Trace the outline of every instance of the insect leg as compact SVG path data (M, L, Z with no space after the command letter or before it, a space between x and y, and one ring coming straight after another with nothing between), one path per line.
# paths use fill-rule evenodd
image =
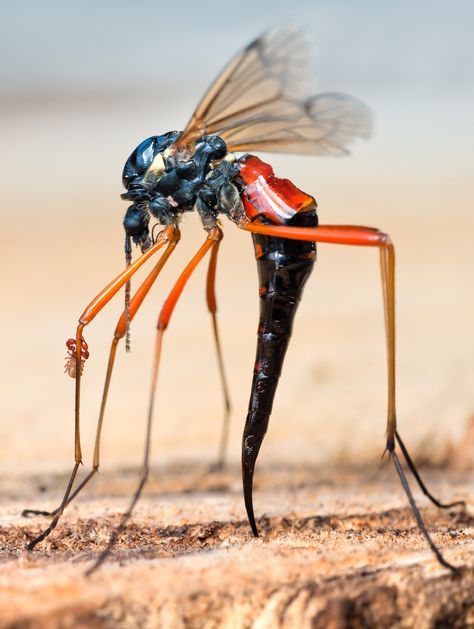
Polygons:
M99 556L95 563L85 573L90 576L107 558L131 516L134 508L139 499L149 474L149 465L151 436L153 413L158 372L160 362L163 336L167 328L177 302L187 282L194 271L209 250L217 244L222 238L222 231L216 227L209 230L207 239L183 271L168 296L161 310L158 320L150 393L150 398L148 410L144 453L141 473L139 483L127 511L123 514L119 524L112 532L107 547Z
M326 225L313 228L267 225L249 222L242 224L242 228L253 233L262 234L270 236L298 240L360 246L374 246L379 248L380 255L386 334L388 377L388 392L386 445L408 499L419 528L441 565L453 571L458 570L446 561L432 539L425 525L420 512L414 500L405 474L395 451L396 423L395 390L395 253L393 244L388 236L377 229L359 226ZM251 468L247 470L243 466L244 483L247 511L251 525L253 518L252 493L253 462ZM252 443L252 447L258 452L264 433L263 433L258 444ZM252 527L254 534L257 533L254 520ZM245 440L242 451L245 452Z
M174 239L175 228L168 225L158 237L155 243L139 258L114 279L107 287L102 290L86 308L80 318L76 331L75 347L77 365L81 365L82 356L81 352L84 341L82 334L84 327L89 324L135 272L155 253L168 242ZM64 496L49 526L38 536L27 544L27 548L31 550L54 530L69 500L79 466L82 462L82 455L80 441L80 387L82 370L79 366L76 371L75 402L75 463L69 479Z
M93 462L92 469L70 495L65 506L69 505L72 501L81 491L98 471L100 462L100 439L109 387L113 370L118 342L122 339L126 332L126 313L124 310L117 324L111 346L102 397L95 439ZM137 290L130 303L129 310L129 322L131 322L158 276L168 260L178 243L180 238L180 231L176 229L172 240L170 240L161 258L144 281ZM37 515L52 516L56 515L60 507L52 511L44 511L27 509L22 512L23 516Z
M465 506L465 501L462 500L449 503L443 503L437 499L430 493L421 477L402 440L397 430L396 429L395 436L409 468L419 485L422 491L434 505L440 508L451 508L455 506Z
M394 274L395 260L388 247L381 246L380 251L380 256L384 302L389 379L389 404L388 417L395 417L395 361L394 357L395 347L395 317L394 308L395 298L394 291L395 279ZM387 427L387 448L390 452L396 468L408 497L418 523L422 532L424 527L419 524L423 522L414 502L406 488L408 483L395 451L395 442L390 437L394 436L399 445L408 466L423 493L428 497L431 502L440 508L449 508L460 505L465 505L464 501L457 501L450 503L442 503L431 494L424 483L394 423L393 435ZM441 563L447 567L453 568L444 559L439 557L437 549L435 553ZM429 544L433 549L433 543L425 528L423 533ZM390 390L391 384L394 390ZM403 480L400 473L404 476Z
M215 245L211 251L206 284L206 295L208 308L212 318L212 324L222 390L224 401L224 413L217 465L217 469L221 469L224 465L228 440L229 424L231 405L229 392L223 358L217 321L217 304L215 290L215 282L217 259L220 241L216 241Z

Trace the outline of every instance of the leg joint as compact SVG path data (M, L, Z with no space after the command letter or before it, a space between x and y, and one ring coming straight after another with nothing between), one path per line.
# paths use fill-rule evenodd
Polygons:
M381 246L384 247L392 247L393 249L393 243L390 237L387 233L377 230L377 235Z
M208 230L208 239L218 242L222 240L223 238L223 233L221 229L217 226L215 226Z

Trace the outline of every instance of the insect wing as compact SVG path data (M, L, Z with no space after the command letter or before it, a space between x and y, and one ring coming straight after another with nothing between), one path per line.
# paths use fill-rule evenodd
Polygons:
M207 134L217 134L225 140L230 151L260 150L269 152L300 153L335 155L347 153L347 146L358 137L368 138L371 132L372 120L370 109L359 100L343 94L333 93L319 94L305 99L302 92L306 76L306 46L300 32L292 30L279 30L266 33L254 41L235 56L218 77L204 96L176 144L184 146Z
M263 117L255 116L246 120L237 127L218 134L226 140L230 151L262 151L288 153L304 153L316 155L339 155L348 153L347 147L357 138L370 138L372 125L370 110L364 103L348 95L336 93L326 93L313 96L303 101L294 101L287 104L286 115L281 104L277 114Z

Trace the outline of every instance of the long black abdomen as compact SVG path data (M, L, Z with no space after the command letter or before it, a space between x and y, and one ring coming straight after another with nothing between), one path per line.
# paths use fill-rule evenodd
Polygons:
M256 357L249 407L244 431L242 447L242 467L245 503L248 516L254 535L258 535L253 512L252 495L253 474L256 460L267 428L282 367L292 330L294 316L301 297L304 286L313 268L316 255L316 243L276 238L253 234L259 279L260 311ZM318 222L315 209L295 215L287 224L291 226L316 227Z

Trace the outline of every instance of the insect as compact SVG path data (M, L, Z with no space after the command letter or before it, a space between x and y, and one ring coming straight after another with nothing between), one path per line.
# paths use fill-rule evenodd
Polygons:
M53 515L50 525L27 546L32 549L52 532L66 507L99 470L100 439L107 398L118 343L124 336L129 350L129 326L154 282L180 241L180 220L186 212L197 211L207 234L205 242L184 269L165 301L158 319L144 461L139 486L109 544L92 569L102 562L125 526L140 495L148 475L153 408L163 337L178 299L195 268L210 253L207 281L207 303L211 314L221 376L227 407L229 399L216 318L215 278L218 252L222 236L221 219L225 218L242 230L252 233L259 278L260 315L255 366L242 444L243 493L247 515L253 534L258 537L252 491L255 465L268 424L297 306L315 262L316 242L379 248L380 255L388 363L388 396L386 448L406 493L419 528L441 565L456 570L443 556L429 534L415 501L397 453L397 445L424 494L439 507L447 508L464 502L442 504L428 492L397 430L395 404L395 252L390 238L378 229L359 226L318 225L316 199L298 189L290 180L278 178L271 167L249 151L338 155L347 153L347 147L358 138L368 138L371 130L371 111L359 100L340 93L327 93L303 98L298 90L302 51L300 34L289 29L264 33L235 56L208 89L184 130L155 135L141 142L128 159L123 170L124 198L131 203L124 217L126 267L82 312L74 339L68 339L66 370L75 380L75 462L61 505L53 512L25 510L24 515ZM83 331L119 290L125 287L125 307L117 325L112 342L97 429L92 469L77 486L76 477L82 458L80 435L80 401L82 368L89 354ZM130 281L135 272L164 249L160 258L132 297ZM141 249L141 256L132 262L132 244ZM221 450L222 457L226 439L226 423ZM156 225L162 230L155 236Z

